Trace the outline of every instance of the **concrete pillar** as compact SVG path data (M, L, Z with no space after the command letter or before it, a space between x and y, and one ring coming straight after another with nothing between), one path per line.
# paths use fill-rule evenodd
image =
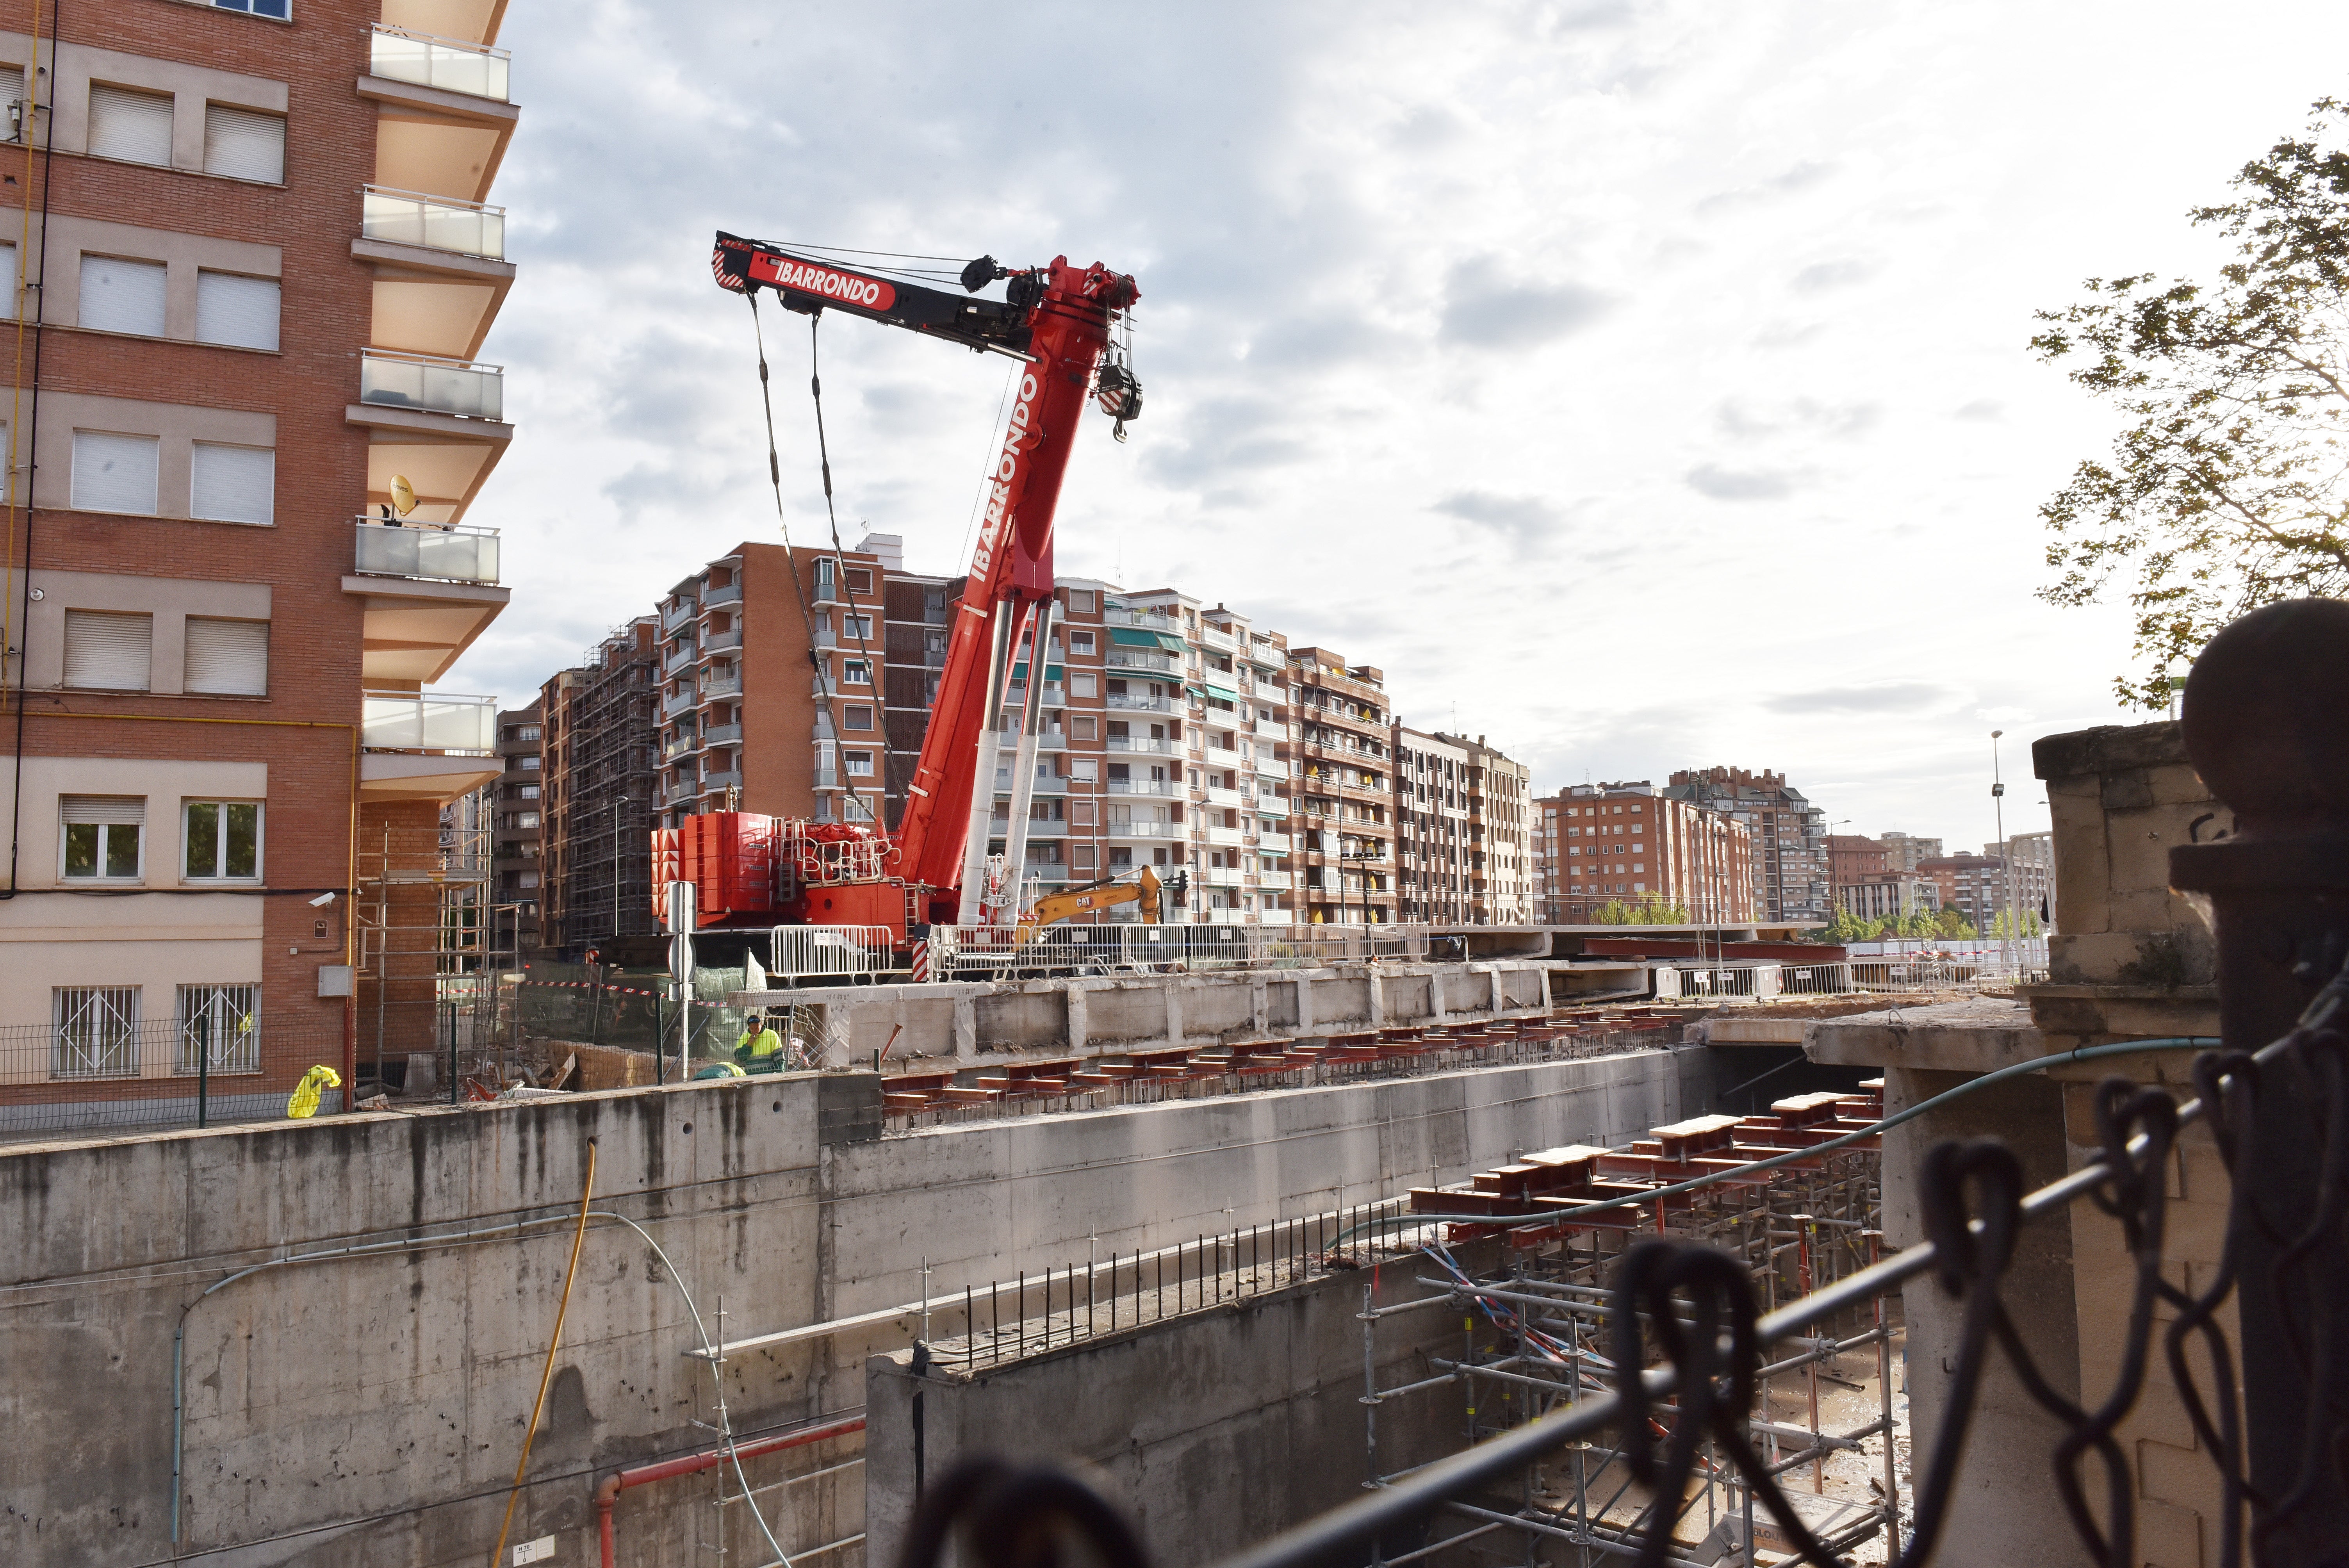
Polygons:
M1386 1014L1381 972L1375 965L1365 964L1364 970L1368 1012L1368 1027L1374 1029L1385 1026Z
M1060 983L1064 997L1067 1047L1072 1053L1082 1051L1086 1047L1088 1026L1088 990L1083 983L1076 980L1065 980Z
M953 1026L954 1052L957 1061L974 1062L979 1055L974 996L967 993L956 996L953 1001Z
M1251 1033L1260 1037L1268 1033L1270 1029L1268 984L1259 975L1250 978L1250 1007Z
M1185 1032L1182 993L1188 983L1170 977L1163 985L1166 1037L1170 1045L1181 1045Z
M1440 1026L1444 1022L1447 1011L1444 986L1445 975L1443 969L1432 966L1429 971L1430 1024Z
M1296 1031L1300 1037L1313 1033L1314 1019L1311 999L1310 981L1305 970L1293 971L1293 983L1295 987L1297 1017Z

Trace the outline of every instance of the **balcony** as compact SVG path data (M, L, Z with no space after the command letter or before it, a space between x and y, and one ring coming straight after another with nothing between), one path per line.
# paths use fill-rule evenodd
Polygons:
M1244 872L1238 867L1202 867L1198 873L1200 882L1206 886L1237 888L1244 885Z
M1251 733L1259 738L1278 742L1286 741L1292 738L1291 727L1282 724L1257 721L1251 727Z
M1174 711L1174 700L1166 697L1112 693L1104 697L1104 706L1111 710L1139 711L1169 714Z
M509 101L510 55L506 51L417 31L378 24L370 28L369 72L377 77L502 102Z
M661 668L664 676L674 676L680 671L688 667L695 662L698 651L692 642L688 641L670 650L663 657Z
M689 683L685 689L676 694L665 696L659 705L659 716L665 721L691 711L698 706L698 698Z
M360 598L363 612L362 680L422 686L442 676L508 603L511 591L499 585L499 539L495 531L381 525L361 518L354 521L354 572L342 580L343 592Z
M700 789L706 793L740 786L742 781L742 773L738 769L705 774L700 781Z
M1108 823L1102 830L1109 840L1143 839L1181 840L1186 836L1184 825L1180 823L1148 821Z
M1172 757L1178 754L1180 748L1174 740L1159 738L1111 737L1105 742L1106 749L1111 752L1140 753Z
M361 352L361 403L495 421L502 419L502 367L419 355L400 354L369 348Z
M1211 744L1205 748L1205 759L1208 765L1219 768L1237 769L1243 765L1242 756L1236 748Z
M702 641L701 649L704 655L740 648L742 642L742 633L739 626L726 632L706 634Z
M725 744L739 743L742 736L742 725L737 724L715 725L705 727L701 732L704 743L712 746Z
M1246 842L1242 830L1237 829L1216 827L1208 827L1204 830L1205 842L1221 847L1238 847Z
M453 201L432 196L370 185L362 187L362 237L380 242L407 245L492 260L503 261L505 209L482 203Z
M1103 613L1107 624L1130 626L1173 635L1175 631L1174 619L1161 610L1132 610L1112 606Z
M1210 786L1206 789L1206 799L1210 804L1222 807L1243 808L1250 807L1252 803L1249 797L1237 790L1226 789L1217 786Z
M1135 795L1173 798L1185 794L1185 788L1180 781L1151 779L1111 779L1106 785L1107 793L1120 795Z
M1067 745L1065 731L1055 728L1049 728L1038 733L1036 749L1040 755L1065 751ZM1016 751L1019 743L1019 737L1008 735L1000 744L999 753L1011 753Z
M1237 651L1237 640L1232 633L1203 622L1200 629L1199 639L1206 646L1226 654Z
M701 591L699 603L705 608L740 603L743 596L742 584L739 579L724 586L708 586Z
M696 601L686 600L661 613L660 623L664 634L673 634L695 619L698 613L699 605Z
M1291 806L1288 800L1275 797L1257 795L1250 808L1261 818L1271 820L1286 819L1291 812Z
M664 763L671 763L699 749L705 742L698 733L687 732L679 734L663 746L661 755Z
M1262 854L1286 854L1292 851L1292 840L1288 833L1278 831L1259 831L1256 846Z
M1294 879L1291 873L1285 872L1262 871L1257 873L1258 886L1262 891L1288 891L1294 886Z
M415 693L371 692L364 694L362 705L360 790L367 801L409 800L445 802L493 781L502 770L502 760L490 754L496 740L496 698Z
M1278 671L1285 666L1285 655L1280 649L1268 643L1257 641L1252 638L1245 651L1246 656L1250 664L1269 671Z
M706 680L700 686L700 700L704 701L740 695L742 690L741 677L738 675Z
M1113 647L1105 655L1105 664L1112 668L1136 669L1171 674L1178 668L1177 662L1171 655Z

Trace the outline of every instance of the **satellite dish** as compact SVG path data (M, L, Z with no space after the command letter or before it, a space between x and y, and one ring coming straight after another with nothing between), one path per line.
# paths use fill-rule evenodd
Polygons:
M417 505L417 497L410 480L403 475L394 475L390 484L391 502L396 514L404 517L411 512Z

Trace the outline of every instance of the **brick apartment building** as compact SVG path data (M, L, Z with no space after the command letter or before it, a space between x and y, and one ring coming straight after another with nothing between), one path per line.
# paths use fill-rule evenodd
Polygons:
M607 798L649 801L651 826L729 808L802 820L898 822L946 659L949 619L966 580L907 572L896 536L874 533L843 554L747 542L680 582L636 627L638 652L606 644L602 658L546 686L547 941L574 954L614 940L608 918L574 918L614 865L608 822L635 820L628 808L595 805ZM1188 903L1168 918L1285 925L1293 916L1286 643L1232 611L1168 590L1125 593L1090 579L1059 581L1020 872L1027 896L1152 867L1189 875ZM607 768L592 789L581 777L588 753L577 718L586 686L629 690L622 665L641 664L651 693L649 743L638 765ZM1014 737L996 758L989 853L1007 851L1018 724L1030 672L1015 659L1008 704ZM622 910L649 899L648 867L639 882L632 845L620 861ZM823 667L827 698L819 698L814 663Z
M1608 904L1639 905L1651 899L1682 909L1695 923L1736 923L1754 919L1752 828L1733 815L1699 806L1640 781L1577 786L1533 802L1536 919L1542 924L1595 924Z
M1298 779L1300 910L1307 923L1386 923L1397 919L1392 729L1381 670L1368 665L1351 665L1326 647L1292 648L1287 674L1291 710L1299 738L1292 752L1302 766Z
M425 694L502 607L493 533L460 526L509 439L497 370L471 363L511 283L498 209L482 206L513 128L494 0L250 0L243 4L140 3L63 10L58 37L0 31L0 98L30 108L1 125L0 166L25 211L2 222L12 304L26 329L6 434L9 658L0 675L20 752L5 770L16 854L0 921L0 1025L30 1026L45 1042L0 1073L31 1098L165 1098L183 1093L191 1038L234 1039L214 1093L276 1105L310 1063L340 1060L363 1011L397 1047L429 1044L436 1013L433 964L386 965L359 926L426 923L441 891L401 880L439 869L439 807L496 776L489 705ZM408 527L379 526L398 475L419 499Z
M2021 909L2035 919L2051 896L2052 865L2033 852L2014 856L2010 877L2008 858L1998 853L2000 844L1985 844L1982 855L1966 851L1921 861L1918 875L1935 883L1942 907L1956 907L1977 930L1987 936L1997 915L2009 907L2010 889Z
M1886 858L1885 869L1913 876L1923 860L1938 857L1943 852L1942 841L1937 838L1925 838L1896 830L1881 833L1875 841L1883 851Z
M1717 766L1707 769L1674 771L1663 794L1732 816L1745 824L1751 832L1752 881L1758 919L1772 923L1817 927L1827 923L1833 911L1832 879L1826 839L1826 814L1779 775Z
M1838 908L1861 919L1877 920L1905 918L1920 913L1931 913L1940 910L1940 885L1931 879L1894 871L1864 872L1852 881L1837 882L1837 892Z
M1529 769L1476 738L1417 731L1396 722L1392 732L1396 807L1398 915L1404 922L1493 925L1524 924L1534 919Z
M577 960L592 948L610 962L659 962L658 923L651 912L650 831L657 809L656 716L659 696L657 618L646 615L629 623L604 639L580 665L558 672L541 686L541 947Z

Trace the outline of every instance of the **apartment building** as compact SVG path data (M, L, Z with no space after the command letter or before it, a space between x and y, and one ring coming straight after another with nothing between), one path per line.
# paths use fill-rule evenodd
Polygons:
M497 951L521 955L533 954L541 948L543 859L543 746L541 700L535 699L524 708L502 711L497 716L497 752L503 769L490 789Z
M1306 923L1383 923L1397 920L1392 717L1380 668L1365 664L1350 665L1332 649L1291 648L1286 676L1297 739L1291 752L1302 767L1293 783L1298 801L1299 903Z
M1468 804L1472 849L1471 887L1477 900L1475 923L1510 925L1529 923L1533 921L1530 769L1488 745L1481 734L1472 741L1464 737L1443 737L1464 749L1469 757Z
M659 621L648 615L633 621L604 639L579 665L555 674L541 688L541 946L576 961L593 949L608 961L659 962L658 924L651 909L650 830L659 809L656 737Z
M349 1061L359 1008L371 1010L398 1049L433 1044L432 965L398 975L367 954L366 925L429 920L440 858L439 808L498 776L492 704L428 691L503 606L494 534L467 518L510 439L497 369L473 361L512 282L499 210L484 205L516 119L495 37L500 0L251 0L239 4L141 3L53 10L55 36L0 30L1 172L7 303L26 330L6 428L7 658L0 669L17 755L1 773L17 850L0 920L0 1025L31 1026L47 1044L4 1069L11 1093L78 1100L181 1095L193 1037L235 1040L211 1070L243 1079L213 1089L276 1104L312 1062Z
M1923 860L1940 857L1943 851L1942 841L1937 838L1925 838L1896 830L1881 833L1876 841L1885 853L1885 869L1913 876Z
M1719 766L1704 769L1674 771L1663 794L1733 816L1751 830L1752 879L1757 918L1769 923L1818 927L1826 923L1832 913L1831 876L1826 841L1826 815L1781 775Z
M1873 920L1899 919L1920 913L1936 913L1940 907L1940 885L1931 879L1896 871L1874 871L1857 874L1852 880L1837 883L1837 907L1859 918Z
M1403 922L1442 924L1477 924L1470 878L1479 853L1471 831L1468 749L1436 734L1418 731L1397 723L1392 738L1396 800L1398 918Z
M1741 923L1754 919L1752 827L1733 814L1708 809L1641 780L1576 786L1532 803L1537 824L1533 850L1539 923L1569 925L1599 923L1600 912L1611 904L1638 905L1652 901L1680 909L1695 923Z
M1828 860L1830 882L1837 889L1859 882L1863 877L1881 874L1894 869L1889 862L1889 852L1883 843L1862 835L1829 833L1824 839Z
M1956 854L1931 858L1920 863L1919 876L1935 883L1941 906L1958 908L1968 922L1987 936L1999 914L2010 907L2010 891L2020 909L2036 920L2049 894L2052 866L2034 856L2017 856L2012 861L1995 853L1976 854L1961 851ZM1985 845L1986 851L1996 851L1999 844Z

